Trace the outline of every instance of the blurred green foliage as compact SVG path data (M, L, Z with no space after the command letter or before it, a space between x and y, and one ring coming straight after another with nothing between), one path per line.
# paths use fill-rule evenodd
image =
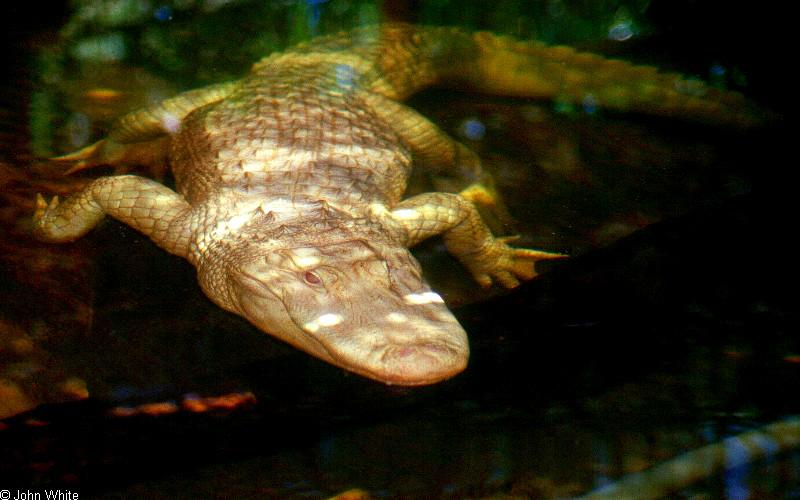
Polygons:
M542 0L538 1L500 0L493 2L450 0L397 1L333 0L73 0L74 15L62 32L68 47L67 57L78 60L122 60L128 64L144 66L160 75L187 86L228 79L241 75L255 60L283 47L322 34L392 19L428 24L456 25L511 34L523 38L536 38L549 43L571 43L605 39L621 26L624 33L637 34L647 29L644 14L651 0Z

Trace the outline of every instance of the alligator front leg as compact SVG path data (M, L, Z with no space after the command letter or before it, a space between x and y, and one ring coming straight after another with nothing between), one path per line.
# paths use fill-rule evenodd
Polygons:
M405 200L395 207L391 214L407 231L407 245L411 246L431 236L442 234L447 249L465 265L477 282L483 286L490 286L495 278L503 287L512 288L519 284L519 279L530 279L536 276L535 265L537 260L564 258L564 254L552 253L530 249L509 247L506 242L511 238L495 238L481 218L472 202L460 194L442 193L425 193Z
M182 196L161 184L143 177L124 175L97 178L81 191L73 195L61 204L56 196L48 205L41 196L37 195L37 207L34 217L34 235L41 240L51 242L63 242L75 240L90 230L107 214L143 233L149 237L159 246L176 255L187 257L191 228L189 219L191 208Z

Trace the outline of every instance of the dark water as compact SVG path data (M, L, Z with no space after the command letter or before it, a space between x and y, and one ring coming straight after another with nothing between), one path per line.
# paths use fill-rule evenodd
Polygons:
M0 488L39 490L58 485L90 497L325 497L358 486L376 497L438 498L491 497L551 498L573 496L730 435L800 412L800 344L794 288L798 271L791 235L793 186L785 180L793 165L792 112L781 12L767 4L724 9L702 2L620 2L608 7L630 23L615 24L583 4L506 2L490 14L477 4L454 8L446 2L329 3L270 3L272 34L223 59L239 37L264 28L243 15L252 4L192 8L144 3L150 10L118 26L80 24L66 9L14 7L5 31L0 170L0 410L9 415L0 428ZM417 252L428 276L449 300L470 336L472 356L467 372L437 387L394 389L347 374L282 345L211 305L199 292L191 266L169 256L113 220L74 245L47 246L28 239L26 222L35 192L67 193L100 171L65 178L39 157L70 150L72 143L99 135L115 110L176 89L239 74L260 47L378 15L425 22L459 23L561 41L710 78L724 68L726 83L785 116L783 123L744 132L683 122L606 114L568 113L549 104L434 90L413 98L412 105L477 150L496 177L523 243L574 255L512 293L491 297L480 295L434 241ZM800 496L800 454L790 452L709 478L675 494L680 498L794 498ZM78 52L116 32L130 50L124 65L80 63ZM597 25L641 30L625 43L596 37ZM485 136L469 139L470 123L484 124ZM520 29L507 29L514 17Z

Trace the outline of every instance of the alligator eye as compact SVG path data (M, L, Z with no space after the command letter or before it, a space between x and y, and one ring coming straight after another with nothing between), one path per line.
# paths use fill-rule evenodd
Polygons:
M317 286L322 284L321 278L315 273L310 271L306 271L303 275L304 281L308 284Z

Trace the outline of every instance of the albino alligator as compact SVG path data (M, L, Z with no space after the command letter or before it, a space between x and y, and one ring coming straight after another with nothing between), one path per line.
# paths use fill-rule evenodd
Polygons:
M399 101L430 85L451 85L504 95L551 98L578 103L588 97L605 108L747 125L756 118L739 94L715 90L695 81L569 49L450 28L430 28L393 23L320 38L263 58L243 79L191 91L119 118L107 138L62 159L76 162L75 169L100 164L170 165L178 192L152 180L130 175L100 177L61 204L56 197L48 204L39 196L34 220L36 237L58 243L77 239L109 214L148 236L160 247L195 264L202 289L218 306L241 315L261 329L317 357L348 370L390 384L415 385L434 383L464 370L469 354L467 335L436 293L429 288L408 248L429 237L441 234L447 247L484 287L495 281L508 288L535 276L534 263L560 254L510 247L504 238L494 238L472 203L493 203L488 190L482 189L479 157ZM476 183L458 194L434 192L403 199L411 163L441 172L455 171Z

